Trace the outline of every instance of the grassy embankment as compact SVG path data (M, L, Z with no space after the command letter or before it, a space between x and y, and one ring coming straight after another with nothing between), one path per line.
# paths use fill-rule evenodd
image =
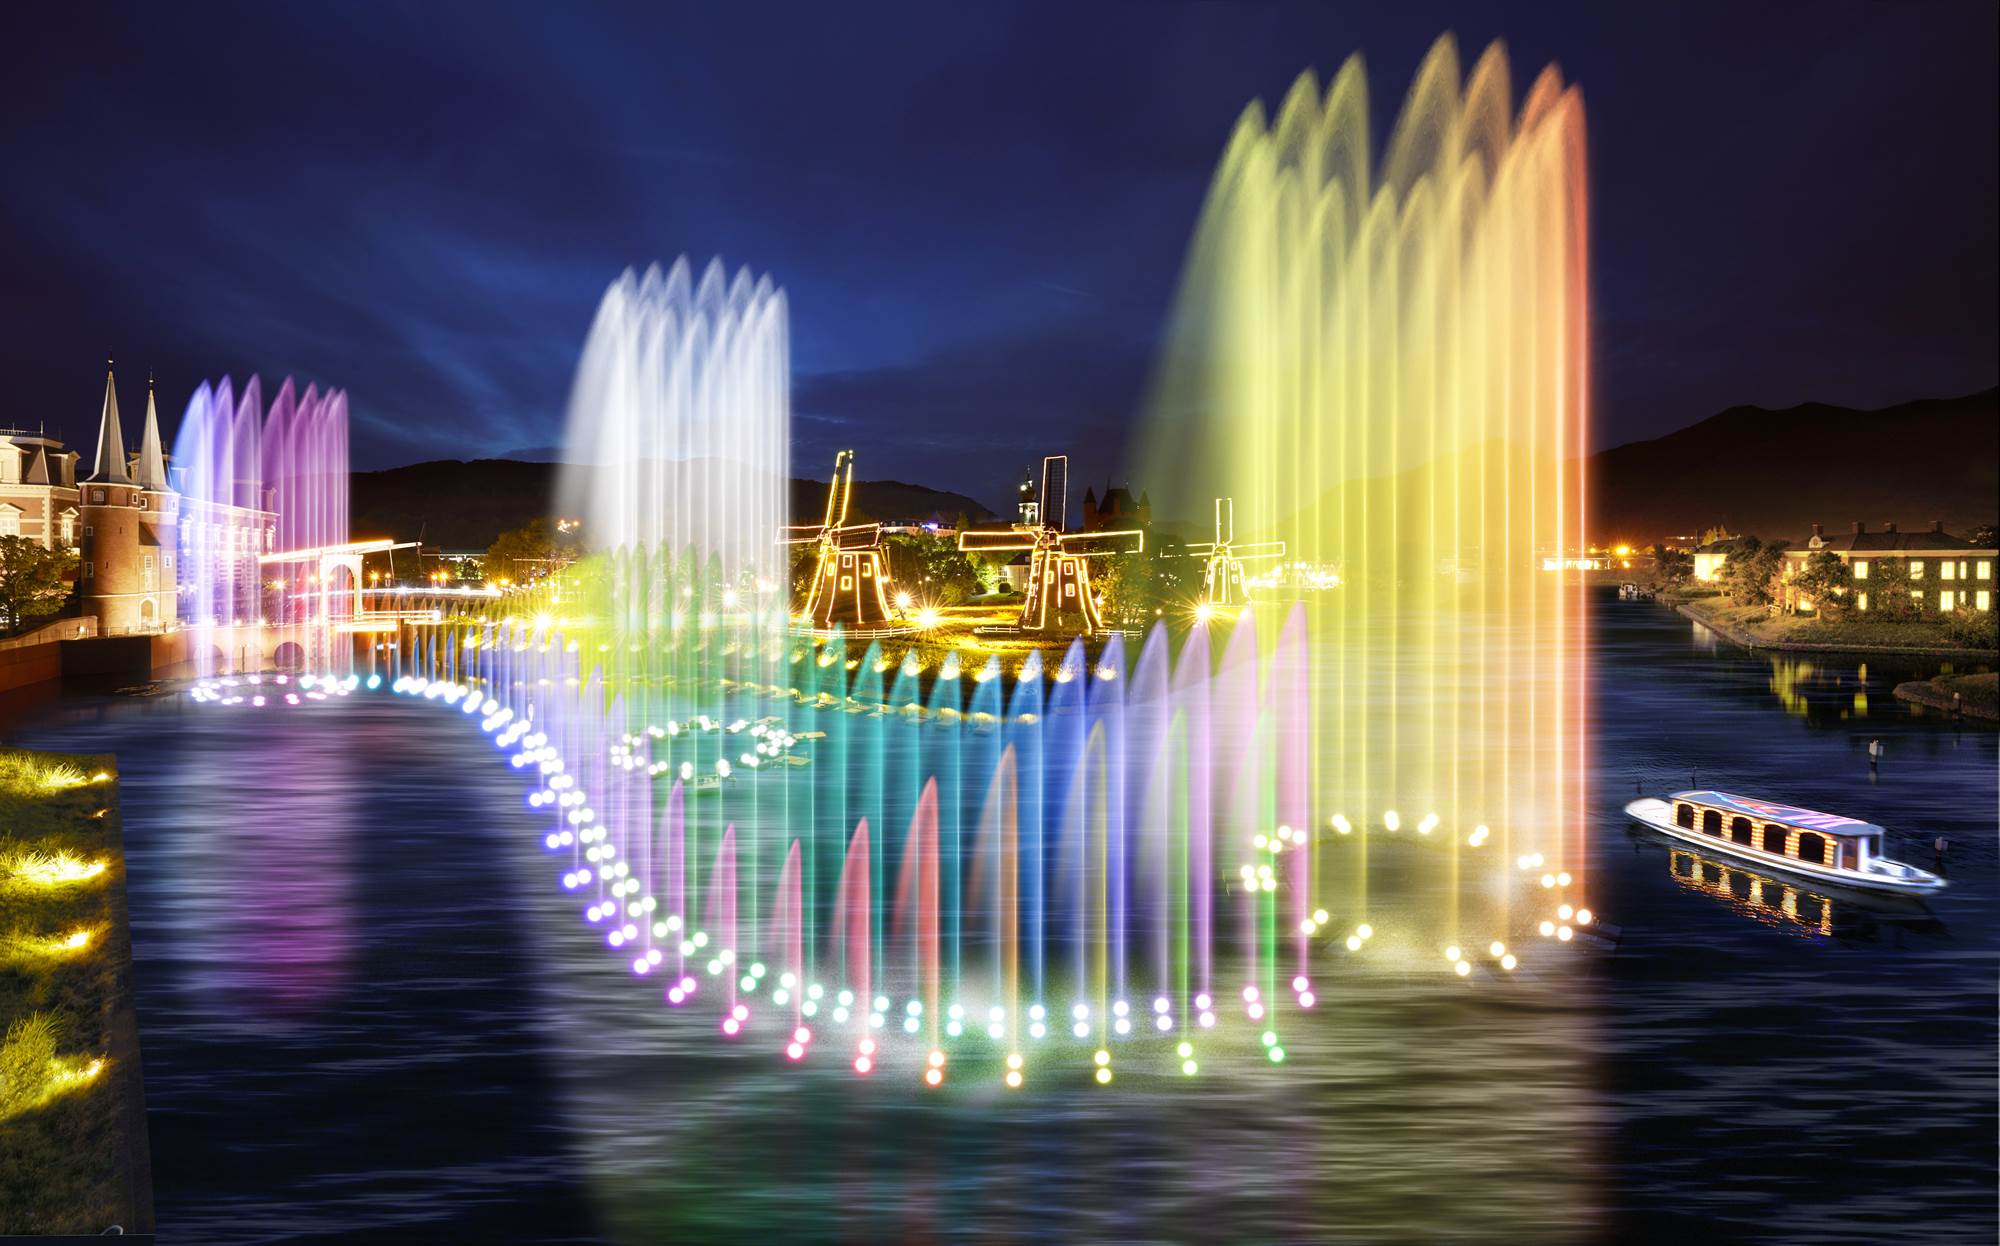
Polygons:
M1681 596L1674 600L1684 613L1736 641L1753 647L1839 650L1859 652L1881 650L1944 654L1993 652L1991 638L1982 643L1968 631L1940 619L1824 619L1809 615L1772 615L1766 606L1739 606L1724 596L1697 597Z
M116 1223L131 1231L151 1229L135 1033L130 1006L129 946L123 908L124 870L108 759L0 750L0 1031L0 1234L97 1233Z
M2000 721L2000 672L1968 675L1942 675L1927 681L1912 681L1898 685L1894 691L1897 698L1928 707L1988 721Z

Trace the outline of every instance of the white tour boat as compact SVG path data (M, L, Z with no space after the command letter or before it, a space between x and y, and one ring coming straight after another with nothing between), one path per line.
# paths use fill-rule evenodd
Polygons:
M1908 895L1924 895L1942 890L1947 882L1937 875L1881 856L1884 827L1846 817L1713 790L1688 790L1666 799L1641 798L1624 807L1629 817L1664 834L1701 846L1707 852L1724 854L1805 879L1857 889Z

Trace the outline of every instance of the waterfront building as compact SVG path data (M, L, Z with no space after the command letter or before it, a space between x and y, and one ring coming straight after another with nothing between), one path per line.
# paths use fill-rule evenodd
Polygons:
M80 534L76 466L77 455L66 450L60 440L47 436L44 431L0 430L0 535L26 537L51 550L76 548Z
M1152 511L1149 496L1143 491L1136 499L1128 487L1108 485L1101 499L1092 487L1087 489L1082 502L1082 531L1091 532L1118 530L1151 529Z
M1870 597L1891 567L1897 575L1898 591L1907 591L1919 610L1945 612L1958 610L1989 611L1993 608L1995 563L2000 559L2000 549L1979 546L1944 531L1941 522L1933 522L1927 532L1901 532L1893 521L1872 532L1864 522L1854 522L1849 533L1828 536L1819 522L1812 525L1812 535L1804 545L1784 551L1781 601L1787 609L1812 609L1814 604L1793 585L1812 555L1825 551L1838 557L1850 572L1855 609L1865 611L1882 603Z
M1693 579L1701 583L1714 583L1718 578L1729 557L1745 549L1746 537L1727 537L1708 542L1697 547L1693 553Z
M113 375L108 371L96 451L87 477L76 483L74 459L53 442L37 447L40 463L68 459L65 475L73 484L81 614L96 618L100 635L171 631L181 620L180 600L195 568L201 565L221 588L217 598L228 616L215 622L253 621L261 616L264 586L257 559L274 548L277 518L269 508L186 499L173 482L161 439L154 395L150 382L145 420L137 452L126 449Z

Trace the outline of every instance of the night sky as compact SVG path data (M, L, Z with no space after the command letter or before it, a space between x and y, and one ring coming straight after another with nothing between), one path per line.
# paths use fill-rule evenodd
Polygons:
M762 6L261 5L12 5L0 19L3 197L0 207L0 423L60 429L88 455L106 350L117 353L126 411L141 409L145 371L158 371L169 429L202 376L293 373L350 390L357 467L497 455L557 445L575 357L603 287L627 264L715 255L772 274L791 297L796 455L803 475L840 444L859 449L861 473L965 490L998 505L1022 463L1067 448L1080 481L1117 471L1209 175L1240 109L1255 96L1274 103L1304 67L1330 74L1355 49L1367 56L1378 129L1385 131L1428 44L1451 29L1468 65L1494 36L1509 43L1518 91L1551 59L1583 87L1592 137L1599 445L1658 435L1738 403L1875 405L1979 390L1996 382L1996 5L1981 1L1911 5L1332 4L1091 7L806 6L787 16Z

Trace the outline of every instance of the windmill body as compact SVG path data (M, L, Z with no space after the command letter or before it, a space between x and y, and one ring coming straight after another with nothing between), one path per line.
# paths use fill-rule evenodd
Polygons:
M821 525L790 525L780 532L784 544L818 544L818 561L802 614L814 628L878 629L892 625L885 594L887 577L881 554L880 523L846 524L852 489L853 451L844 449L837 454L825 516Z
M1024 551L1030 554L1029 583L1018 625L1023 631L1092 634L1104 628L1091 587L1089 564L1094 556L1143 551L1144 535L1140 530L1065 534L1067 478L1067 456L1051 456L1044 459L1040 501L1034 512L1036 521L997 530L970 530L960 534L960 550L970 552Z
M1231 608L1249 605L1250 599L1245 583L1243 562L1283 557L1286 551L1285 541L1275 541L1238 545L1233 538L1233 498L1217 498L1215 502L1215 538L1214 542L1193 544L1186 547L1186 556L1206 558L1202 605L1213 608Z

